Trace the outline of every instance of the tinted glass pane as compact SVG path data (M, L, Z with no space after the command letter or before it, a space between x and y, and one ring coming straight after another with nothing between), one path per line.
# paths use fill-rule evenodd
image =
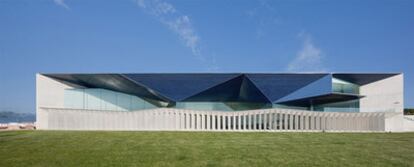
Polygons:
M359 94L359 86L355 84L341 80L334 78L332 80L332 90L333 92L342 93Z

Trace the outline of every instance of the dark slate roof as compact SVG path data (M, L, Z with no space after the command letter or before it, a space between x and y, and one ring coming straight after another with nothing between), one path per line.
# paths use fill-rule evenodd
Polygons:
M326 94L328 94L332 92L332 77L331 75L327 75L323 77L306 85L291 93L277 100L276 103L298 99L305 97L309 97L321 95Z
M174 101L180 101L191 96L201 92L205 90L220 84L237 77L241 74L225 74L221 75L213 74L122 74L126 77L136 82L146 86L156 91Z
M359 74L331 73L187 73L189 74L182 73L174 74L170 73L158 74L136 74L129 73L125 74L42 74L60 81L83 86L89 88L102 88L156 100L168 102L191 101L221 101L228 102L237 101L250 102L279 103L321 96L328 94L332 97L331 92L331 78L333 77L361 85L367 84L393 76L398 75L398 73L382 74Z
M303 107L310 106L312 102L313 106L314 105L330 103L335 102L340 102L345 101L358 99L364 97L362 96L352 94L336 93L329 93L327 94L320 95L309 97L305 97L288 101L280 102L278 104L288 105L295 106L301 106Z
M364 73L356 73L352 74L346 73L337 73L333 74L333 77L346 81L359 85L364 85L377 81L391 77L400 74L398 73L384 73L380 74Z
M256 87L245 75L239 75L239 76L228 81L217 85L199 93L183 100L186 101L229 101L250 102L262 102L271 103L261 91L261 90Z
M247 74L247 76L266 96L269 100L273 102L299 89L329 74Z
M67 82L89 88L101 88L115 91L125 93L156 100L165 101L173 101L166 97L161 95L157 92L154 91L150 88L136 83L127 78L123 77L122 75L116 74L44 74L47 76L62 82Z

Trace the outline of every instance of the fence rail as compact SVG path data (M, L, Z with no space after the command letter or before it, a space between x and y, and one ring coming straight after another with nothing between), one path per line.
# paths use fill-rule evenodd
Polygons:
M383 112L357 113L321 112L314 112L298 110L284 109L273 109L255 110L231 112L209 111L201 111L167 108L162 108L130 112L87 110L83 110L56 108L47 108L41 107L38 112L38 119L39 129L64 130L142 130L165 131L332 131L355 132L384 131L385 114Z

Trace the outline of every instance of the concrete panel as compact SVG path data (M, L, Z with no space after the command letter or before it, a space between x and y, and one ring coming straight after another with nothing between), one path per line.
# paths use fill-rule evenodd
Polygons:
M359 113L340 113L324 112L314 113L307 111L279 109L267 109L265 110L257 110L234 112L218 112L220 111L209 112L214 118L222 118L216 121L219 125L216 129L226 131L233 131L237 129L239 131L264 131L264 125L269 123L267 119L261 118L275 117L271 119L279 122L273 122L273 125L278 125L278 129L273 128L274 131L304 131L313 132L318 131L339 132L391 131L396 132L403 131L405 125L403 124L405 117L400 113L391 112L387 113L381 112ZM121 111L85 110L41 107L37 112L46 125L41 129L60 130L151 130L155 131L164 130L162 131L171 130L177 131L184 130L200 131L213 130L205 126L206 115L206 111L185 110L165 108L152 109L129 112ZM407 129L414 126L414 120L412 117L406 125ZM241 121L240 115L250 115L249 121ZM357 122L357 128L350 126L349 122ZM241 128L236 128L249 125L249 129ZM246 125L240 125L236 127L236 123L242 123ZM273 126L267 125L268 129Z
M399 132L404 131L403 114L401 113L385 113L385 118L384 122L385 126L384 132L385 131Z
M413 132L414 132L414 115L409 115L411 116L404 116L403 119L404 131Z
M65 89L74 88L82 88L81 86L73 85L68 85L47 77L40 74L36 74L36 123L37 129L46 129L48 128L47 113L39 113L39 107L43 107L62 108L64 107L64 91Z
M360 87L360 95L366 96L360 100L360 112L375 112L388 111L402 113L404 104L403 94L404 90L403 85L403 73L389 78L368 84Z

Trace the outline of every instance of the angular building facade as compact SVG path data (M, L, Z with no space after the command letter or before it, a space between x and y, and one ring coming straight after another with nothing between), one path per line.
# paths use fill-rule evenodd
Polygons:
M36 98L37 112L37 129L76 130L166 130L271 131L401 131L403 127L403 75L399 73L287 73L203 73L129 74L37 74Z

